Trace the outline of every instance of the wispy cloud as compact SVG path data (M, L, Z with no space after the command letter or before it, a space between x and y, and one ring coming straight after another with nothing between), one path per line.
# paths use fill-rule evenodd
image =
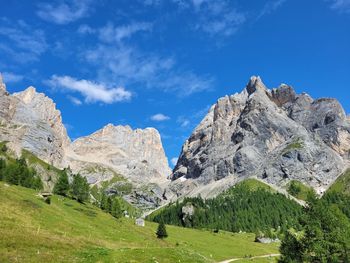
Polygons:
M246 20L246 14L240 11L234 6L232 1L224 0L173 0L173 3L177 4L181 10L187 10L193 13L192 17L193 17L195 21L192 24L193 29L204 32L210 36L215 37L228 37L233 35L243 25Z
M114 43L112 42L120 43L124 40L129 38L139 32L146 31L150 31L152 28L152 23L146 22L135 22L128 24L116 26L110 22L103 27L99 28L93 28L85 24L81 25L78 29L78 34L96 34L101 41L105 43Z
M21 20L13 23L5 18L1 19L2 24L0 27L0 38L1 42L0 47L0 51L16 62L25 64L38 60L41 54L42 54L46 51L48 47L45 36L44 31L33 28Z
M79 106L83 104L83 102L79 99L73 96L68 95L67 98L75 105Z
M37 15L42 19L46 21L61 25L67 24L75 21L88 15L91 9L91 0L74 0L69 2L69 4L65 2L59 1L54 4L51 2L39 3L38 8Z
M197 92L208 90L212 88L213 79L209 77L201 77L190 71L183 70L178 67L174 58L160 56L156 54L145 53L133 46L122 44L117 47L113 45L100 44L96 47L88 50L83 53L84 59L89 63L96 66L101 79L118 83L122 85L141 85L148 88L154 88L169 92L175 92L179 97L183 96L187 96Z
M284 4L287 0L271 0L267 2L266 3L258 15L256 19L257 20L263 17L264 16L268 15L274 12L275 11Z
M111 23L109 23L104 27L99 30L99 38L103 41L109 43L111 43L115 41L117 42L121 42L121 41L130 37L136 33L138 32L145 31L149 31L153 28L151 23L143 22L137 22L129 24L120 26L115 26Z
M170 117L161 113L157 113L159 114L156 114L152 116L151 115L151 120L159 122L169 120L170 118Z
M326 0L331 3L331 9L335 10L341 13L350 13L350 0Z
M14 83L22 81L24 78L24 76L22 75L17 74L10 72L2 72L1 74L3 78L3 81L6 83Z
M181 125L180 126L180 127L185 128L189 126L191 122L190 121L189 119L183 116L180 116L178 117L176 122Z
M171 159L171 163L174 167L176 165L178 161L178 157L174 157L172 158Z
M84 79L78 80L72 77L68 76L61 76L53 75L46 83L53 88L60 89L64 91L80 93L84 98L85 102L88 103L100 102L109 104L117 102L126 101L130 100L132 96L131 92L122 87L113 88L109 88L105 85L101 83L97 83Z

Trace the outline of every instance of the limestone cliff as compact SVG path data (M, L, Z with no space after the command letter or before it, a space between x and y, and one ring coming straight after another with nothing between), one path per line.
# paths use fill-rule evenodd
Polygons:
M79 138L72 143L67 154L67 159L73 171L78 172L84 168L85 164L90 164L95 163L103 165L112 169L123 175L136 184L155 183L163 183L167 181L167 178L171 173L162 145L159 133L155 128L137 129L133 130L128 126L115 126L110 124L88 136ZM97 174L90 173L88 176L90 183L95 183L101 180Z
M1 78L0 85L0 141L8 141L11 148L19 155L22 149L26 149L45 161L59 167L64 167L66 164L64 160L66 149L70 143L66 130L62 122L61 113L57 110L54 102L43 94L36 92L35 88L31 87L22 92L11 95L6 91L6 87Z
M170 188L177 196L202 194L204 196L212 196L241 180L250 177L255 177L278 187L283 187L292 179L298 180L316 189L321 195L349 164L350 154L350 122L340 104L334 99L319 99L315 100L305 93L299 95L289 86L284 84L277 88L270 90L263 83L259 77L252 77L246 87L241 93L221 98L211 108L207 115L193 132L189 139L184 143L180 157L172 175L172 181Z

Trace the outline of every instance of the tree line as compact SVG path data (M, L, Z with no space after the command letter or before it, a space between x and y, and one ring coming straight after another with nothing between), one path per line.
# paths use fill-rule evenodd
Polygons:
M289 229L285 235L280 248L281 255L279 262L283 263L298 262L342 262L346 263L350 262L350 197L341 193L331 192L325 194L320 200L310 193L307 200L307 206L304 207L302 215L298 219L300 223L301 227L298 231L294 229Z
M273 193L261 188L253 191L247 186L243 184L235 186L225 193L220 195L215 198L205 200L200 197L190 198L185 198L182 202L178 202L169 205L161 210L152 214L147 218L153 221L180 226L196 228L202 228L220 230L218 229L234 232L263 232L266 236L285 232L292 227L299 229L300 225L298 219L302 212L302 207L295 202L278 193ZM193 211L192 215L185 215L183 207L193 207Z
M13 161L9 162L4 159L0 158L0 180L6 182L10 184L22 186L28 188L39 190L43 189L43 184L41 179L33 168L28 167L25 158L20 158Z

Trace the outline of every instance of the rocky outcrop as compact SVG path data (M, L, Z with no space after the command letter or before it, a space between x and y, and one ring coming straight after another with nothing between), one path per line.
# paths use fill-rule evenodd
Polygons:
M1 80L0 85L0 141L8 141L11 148L19 155L22 149L26 149L45 161L58 167L64 167L66 164L64 160L65 154L65 149L69 146L70 142L65 128L62 122L61 113L57 109L53 101L42 93L38 93L32 86L24 91L11 95L6 91L6 87Z
M74 141L67 152L67 159L70 164L71 169L76 172L80 172L82 163L86 164L97 163L118 172L136 184L153 183L158 183L166 182L168 177L171 173L162 145L159 133L156 129L152 128L140 129L133 130L128 126L115 126L110 124L88 136L80 138ZM90 183L95 183L101 179L92 177Z
M334 99L322 99L314 100L307 94L297 95L291 86L283 84L279 88L268 90L259 77L252 77L246 87L241 93L221 98L212 106L207 115L184 144L177 164L173 172L170 188L177 196L201 194L208 197L216 194L239 181L249 177L255 177L278 187L283 187L289 180L298 180L313 187L321 194L349 164L350 138L350 123L341 105Z

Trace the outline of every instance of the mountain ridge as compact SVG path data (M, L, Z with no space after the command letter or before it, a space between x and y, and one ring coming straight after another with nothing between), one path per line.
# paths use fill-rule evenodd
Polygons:
M183 145L182 151L172 174L172 182L169 187L177 197L185 195L211 197L224 190L245 178L255 177L278 187L284 187L291 180L298 180L312 187L321 195L341 173L349 166L350 152L350 122L339 102L335 99L323 98L314 100L307 93L297 94L292 87L284 84L274 89L269 89L265 86L260 77L253 76L241 93L219 98Z

